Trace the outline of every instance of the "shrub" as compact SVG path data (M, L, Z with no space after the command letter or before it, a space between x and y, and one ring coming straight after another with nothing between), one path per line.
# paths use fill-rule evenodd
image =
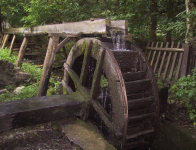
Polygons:
M182 77L170 88L170 92L171 92L173 97L175 100L179 100L183 102L188 111L190 120L192 122L195 124L196 120L196 87L196 68L192 70L192 74L190 75L185 76L187 77Z

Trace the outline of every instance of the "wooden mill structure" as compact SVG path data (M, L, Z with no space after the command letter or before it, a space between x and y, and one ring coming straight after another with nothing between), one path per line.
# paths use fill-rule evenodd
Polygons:
M49 41L43 67L43 70L39 86L38 97L22 100L18 100L10 102L5 102L0 104L0 132L25 126L48 122L65 118L78 118L91 125L112 145L117 149L132 149L140 147L147 148L152 144L158 126L159 114L159 108L158 91L154 74L143 52L138 47L131 43L128 36L125 45L127 50L122 51L116 50L112 50L112 40L110 37L110 30L118 31L127 31L127 23L124 19L115 21L103 19L93 19L89 21L76 22L39 26L31 28L12 28L4 31L4 36L2 46L4 48L8 39L9 35L13 35L10 49L12 49L15 39L18 34L23 34L24 38L20 48L17 61L15 66L20 66L24 56L30 37L45 35L49 35ZM45 96L48 88L48 84L55 55L62 47L70 41L74 37L80 38L71 49L64 65L64 76L62 82L64 88L68 94L64 95ZM60 37L65 38L59 43Z

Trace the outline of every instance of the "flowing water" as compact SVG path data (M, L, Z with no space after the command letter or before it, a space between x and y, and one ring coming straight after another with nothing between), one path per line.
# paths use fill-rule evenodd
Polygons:
M125 30L121 31L110 30L110 32L113 44L113 49L111 50L116 50L117 51L121 50L122 51L126 51L127 50L125 45L126 39L126 31Z

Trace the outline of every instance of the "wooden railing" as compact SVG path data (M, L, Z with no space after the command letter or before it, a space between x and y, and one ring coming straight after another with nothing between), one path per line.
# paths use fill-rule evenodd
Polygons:
M180 77L185 76L189 73L190 65L189 67L190 59L190 46L186 44L177 43L179 44L175 45L173 41L171 44L167 42L166 44L158 42L157 43L153 42L151 43L149 43L147 47L144 48L144 52L150 63L152 67L154 72L158 79L159 79L163 82L170 85L173 85Z

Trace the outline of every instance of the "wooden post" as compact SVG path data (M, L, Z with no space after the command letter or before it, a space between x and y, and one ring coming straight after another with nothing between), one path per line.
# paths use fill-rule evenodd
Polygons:
M0 33L0 45L2 45L3 39L3 35L4 34Z
M50 79L51 71L55 56L56 52L57 44L58 46L59 37L55 36L51 36L49 42L48 46L47 51L44 62L42 73L39 85L39 89L38 90L37 96L45 96L47 92L49 80Z
M26 49L27 46L29 42L31 37L29 36L24 36L24 38L21 46L19 52L16 63L16 66L19 67L21 63L21 62L23 59Z
M4 49L8 41L9 35L10 34L5 34L4 37L3 44L2 42L2 47L0 48Z
M10 48L10 56L13 52L13 48L16 36L14 33L11 43Z
M181 73L181 77L186 76L187 76L187 75L189 72L190 56L190 45L186 44L184 44L184 53L182 62Z

